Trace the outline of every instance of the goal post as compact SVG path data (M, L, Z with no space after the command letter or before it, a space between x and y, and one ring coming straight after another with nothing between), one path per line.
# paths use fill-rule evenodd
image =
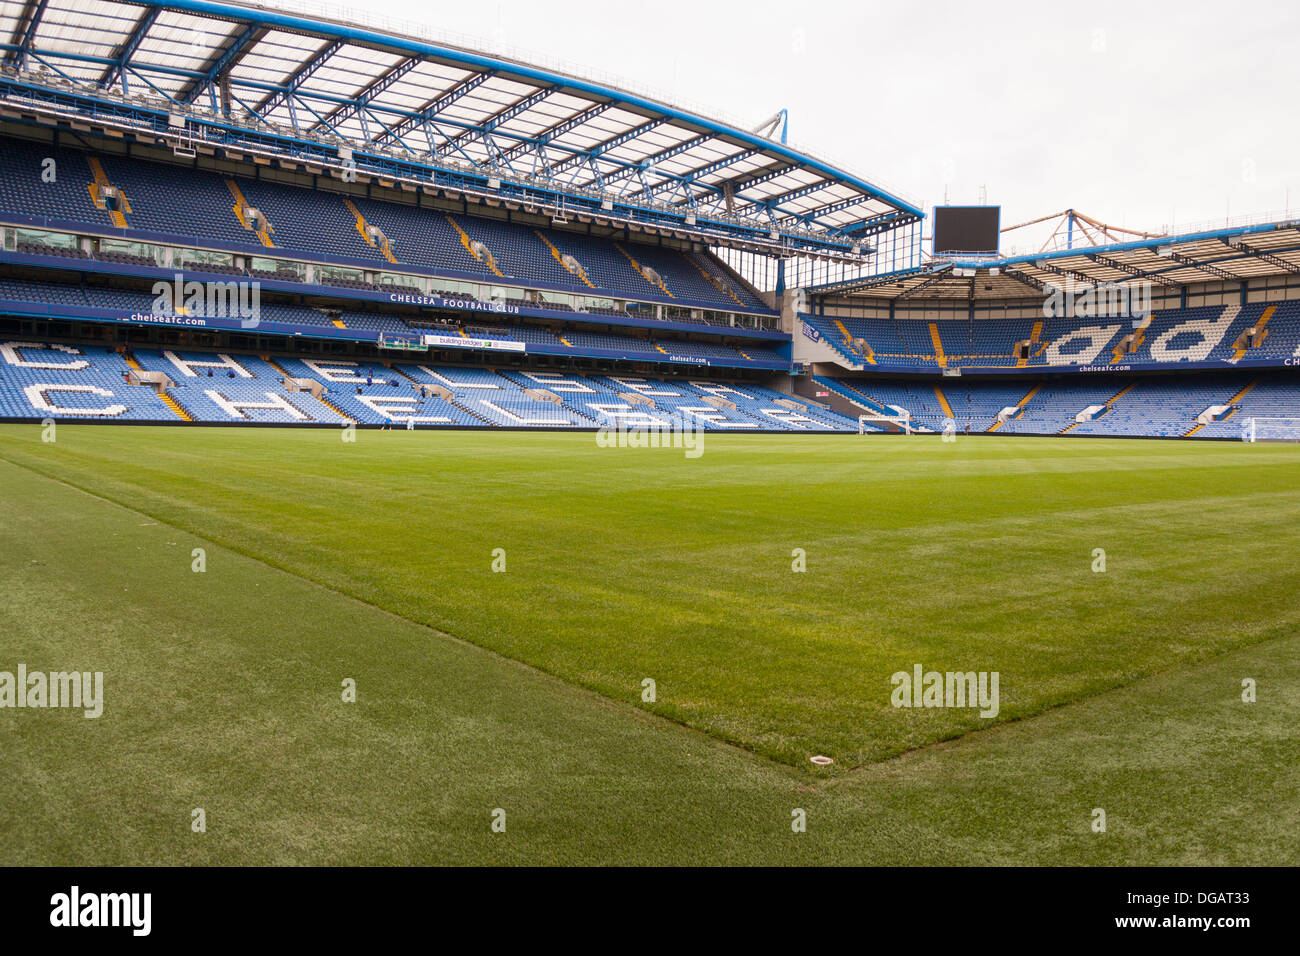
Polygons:
M1247 442L1273 441L1278 442L1300 442L1300 418L1292 417L1250 417L1242 421L1242 441Z
M377 338L377 348L387 350L410 351L428 351L428 345L423 342L419 336L401 335L387 335L381 331Z
M883 432L911 434L910 414L905 412L901 414L889 415L876 412L869 412L858 415L858 434L862 435Z

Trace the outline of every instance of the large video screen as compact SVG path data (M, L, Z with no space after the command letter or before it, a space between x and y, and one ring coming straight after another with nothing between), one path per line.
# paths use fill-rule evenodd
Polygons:
M948 253L996 253L999 247L1000 206L939 206L934 209L934 236L933 251L936 255Z

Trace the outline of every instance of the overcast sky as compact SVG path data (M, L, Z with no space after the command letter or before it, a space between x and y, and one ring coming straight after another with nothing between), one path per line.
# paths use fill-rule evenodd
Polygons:
M978 202L982 186L1007 226L1072 206L1104 221L1154 232L1166 225L1280 211L1300 209L1300 4L1293 2L1101 2L1088 4L929 2L737 2L662 0L646 5L607 0L479 0L430 8L427 0L385 0L383 6L364 9L482 38L483 49L501 43L580 64L756 123L783 107L790 111L790 140L864 177L926 204ZM1008 239L1016 246L1035 239L1028 233Z

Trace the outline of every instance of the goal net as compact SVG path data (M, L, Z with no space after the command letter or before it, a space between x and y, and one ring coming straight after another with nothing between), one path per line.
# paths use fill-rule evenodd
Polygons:
M411 351L427 351L428 347L418 336L390 335L380 332L377 339L377 344L380 349Z
M1300 418L1274 417L1254 417L1245 419L1242 423L1242 440L1247 442L1272 441L1300 442Z
M860 435L883 432L911 434L910 414L903 412L899 414L890 415L882 413L870 412L858 415L858 430Z

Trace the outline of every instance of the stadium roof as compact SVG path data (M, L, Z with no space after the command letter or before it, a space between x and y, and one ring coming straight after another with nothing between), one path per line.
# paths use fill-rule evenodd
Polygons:
M921 219L922 210L870 183L780 141L600 83L420 37L415 31L375 28L265 6L188 0L146 4L101 0L0 0L0 102L71 113L154 134L160 142L191 138L219 146L290 155L324 167L347 162L348 147L359 172L420 181L479 195L530 200L552 209L603 214L605 219L770 253L816 252L856 258L868 248L870 235Z
M1076 284L1120 283L1143 280L1173 289L1209 282L1235 282L1284 273L1300 274L1300 220L1281 221L1099 246L1072 248L1045 253L999 258L939 258L917 267L884 274L858 276L813 287L807 291L821 295L839 294L889 298L1015 299L1040 294L1048 285L1069 288Z

